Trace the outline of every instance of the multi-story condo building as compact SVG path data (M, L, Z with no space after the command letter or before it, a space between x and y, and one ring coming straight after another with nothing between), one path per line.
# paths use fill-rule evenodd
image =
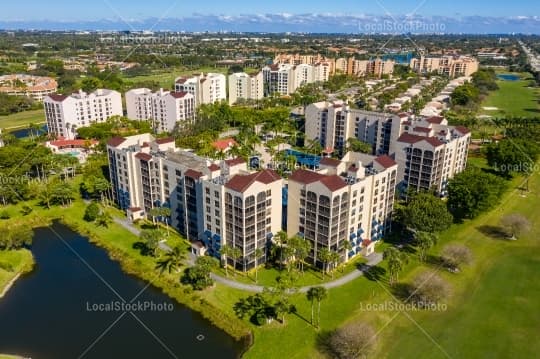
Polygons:
M57 81L50 77L36 76L25 74L13 74L7 75L0 76L0 93L5 93L9 95L24 96L30 97L37 101L43 101L44 97L48 95L53 94L57 91Z
M389 75L393 74L395 63L393 60L383 60L379 58L372 60L358 60L353 57L348 58L340 58L336 60L336 70L344 74L355 76L363 77L367 76L380 78L384 75Z
M266 96L277 94L286 96L292 94L300 87L306 84L317 82L321 82L328 81L330 71L330 67L328 63L319 63L313 66L306 64L295 65L283 64L275 64L264 67L262 71L264 80L264 92Z
M232 105L241 99L246 100L261 100L264 96L264 79L262 71L255 74L249 75L245 73L234 73L229 76L229 104Z
M478 71L479 63L477 59L467 56L458 56L448 55L450 56L434 57L428 57L422 56L419 58L413 58L410 63L410 68L414 71L420 73L436 73L446 75L452 78L463 76L469 76Z
M109 118L113 116L122 116L123 112L121 94L116 91L103 89L99 89L89 94L81 91L68 96L57 94L53 94L49 95L44 98L44 108L49 134L67 139L74 139L77 135L77 128L86 127L94 123L104 122Z
M339 100L335 102L322 102L309 105L306 109L306 120L305 129L306 139L318 140L327 151L341 154L346 152L347 140L351 138L355 138L372 145L372 153L378 155L388 154L395 159L399 165L400 169L398 177L399 188L434 189L442 195L446 195L446 186L449 180L456 174L464 170L466 165L470 133L466 128L459 126L449 126L447 121L441 117L417 118L411 114L403 113L395 115L352 109ZM415 158L413 163L408 151L427 153L424 163L422 158ZM432 158L437 155L445 159Z
M141 120L151 120L154 128L157 132L165 132L172 131L177 125L181 125L192 122L195 118L195 99L192 94L185 92L172 92L160 90L154 93L150 89L144 88L129 90L125 95L126 100L127 114L130 119Z
M234 264L231 258L227 258L230 264L246 269L253 268L255 261L255 249L266 248L267 242L281 229L282 211L282 180L274 171L268 170L257 172L248 171L246 161L239 159L213 161L176 148L173 139L162 139L156 140L148 134L122 138L114 138L109 141L107 148L114 197L120 207L128 212L131 217L144 216L154 207L166 206L171 209L171 217L168 222L191 241L201 241L209 254L222 258L220 250L223 245L239 248L242 254ZM257 263L263 263L267 257L257 258Z
M334 74L335 68L335 60L319 54L313 55L289 54L277 54L272 63L277 64L298 65L305 64L310 65L314 65L322 63L326 63L329 71L329 75Z
M187 92L191 94L195 97L195 103L196 107L202 104L209 104L222 101L227 99L226 89L227 83L225 75L216 73L210 73L206 74L202 73L191 77L180 77L175 80L175 88L176 92Z
M312 248L309 257L314 264L321 265L319 254L323 248L339 253L343 262L361 253L368 256L373 250L373 243L381 238L386 232L390 230L398 165L394 160L387 156L376 157L363 154L350 152L341 160L322 158L319 171L297 170L292 174L288 181L287 236L299 235L311 242ZM344 244L349 241L353 248L348 250Z

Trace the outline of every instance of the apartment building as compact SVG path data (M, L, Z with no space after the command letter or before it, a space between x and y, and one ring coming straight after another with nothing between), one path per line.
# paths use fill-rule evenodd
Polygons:
M393 60L383 60L379 58L372 60L359 60L351 57L349 58L340 58L336 59L336 70L344 74L361 77L375 77L380 78L385 75L389 75L393 74L395 63Z
M466 168L470 131L462 126L449 126L447 120L442 117L416 118L413 114L401 113L396 115L352 109L339 100L335 102L322 102L309 105L306 109L306 118L305 129L306 139L319 141L328 153L345 154L348 138L355 138L372 145L372 153L376 155L389 155L399 163L398 183L401 189L412 188L416 190L425 189L434 189L444 196L449 179Z
M447 120L441 117L432 117L407 120L402 123L403 133L391 145L390 151L400 165L398 176L400 183L400 187L404 190L408 189L419 190L435 190L442 196L446 196L448 181L457 174L465 170L466 166L471 135L469 130L462 126L448 126Z
M0 93L4 93L10 95L30 97L37 101L43 101L45 96L56 93L58 85L56 80L50 77L28 75L26 74L12 74L0 76Z
M330 65L327 63L319 63L313 66L306 64L295 65L283 64L275 64L264 67L262 71L264 80L264 92L266 96L277 94L285 96L292 94L301 86L311 83L328 81L330 73Z
M307 140L319 140L322 146L332 152L336 152L342 154L346 153L347 139L354 138L373 145L373 154L385 154L390 153L390 143L396 140L399 136L399 129L401 121L400 117L396 115L353 109L343 102L339 101L314 103L306 107L305 135Z
M239 159L216 161L206 159L187 151L176 148L173 139L155 139L148 134L123 138L114 138L109 141L107 148L114 197L120 207L125 210L131 218L144 217L152 208L163 206L171 208L171 217L167 221L187 238L204 246L208 254L221 258L220 248L224 245L239 248L242 254L233 264L232 258L227 258L229 263L240 268L249 269L253 267L255 262L255 250L266 246L268 241L281 229L282 208L281 201L282 180L274 171L266 170L258 172L248 171L246 161ZM257 258L257 263L263 263L266 257Z
M195 106L197 107L202 104L209 104L222 101L227 99L226 87L227 83L225 75L216 73L210 73L206 74L202 73L189 77L180 77L175 80L175 88L176 92L186 92L192 94L195 98Z
M246 100L261 100L264 96L264 79L262 71L255 74L249 75L245 73L235 73L230 75L228 80L229 84L229 104L232 105L241 99Z
M368 255L373 252L374 243L390 230L398 166L394 160L387 156L373 156L350 152L345 155L342 160L322 158L319 171L301 170L294 171L288 181L287 236L299 235L311 242L312 248L309 258L314 265L321 265L320 253L323 248L339 253L342 263L360 254ZM344 244L348 241L353 249L348 249Z
M194 120L196 115L195 108L195 99L192 94L185 92L172 92L160 90L154 93L150 89L144 88L130 90L125 94L127 111L128 118L136 120L151 120L154 128L157 132L170 132L178 125L190 123Z
M99 89L89 94L80 91L71 95L49 94L44 99L44 104L45 116L47 121L48 131L50 135L67 139L74 139L77 135L77 128L86 127L94 123L99 123L104 122L109 118L113 116L123 116L123 111L121 94L116 91L104 89Z
M327 64L329 71L330 75L334 74L335 70L335 61L333 58L329 58L320 54L312 55L290 54L286 54L285 53L276 55L273 61L274 64L283 64L296 66L297 65L305 64L310 65L314 65L323 63Z
M452 78L464 76L469 76L478 71L479 63L477 59L467 56L452 56L432 57L421 56L420 58L413 58L410 63L410 68L414 71L420 73L432 73L434 72L442 75L446 75Z

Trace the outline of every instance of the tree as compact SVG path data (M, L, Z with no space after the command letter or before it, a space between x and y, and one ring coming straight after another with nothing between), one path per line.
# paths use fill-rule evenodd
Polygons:
M509 233L510 239L514 240L521 235L531 230L531 224L529 220L524 216L520 214L515 213L504 216L501 220L501 224Z
M213 281L210 276L211 270L205 266L196 264L195 266L186 269L182 278L182 283L191 285L194 290L203 290L213 285Z
M332 256L332 252L327 248L322 248L318 253L318 259L322 262L323 266L323 274L325 274L328 272L328 268L330 261L331 263Z
M331 251L330 254L330 261L331 267L330 271L331 271L332 278L334 278L334 273L341 259L341 257L339 253L335 251Z
M95 202L91 202L86 208L83 219L88 222L95 222L98 217L100 213L100 209L98 204Z
M242 255L242 251L237 247L232 247L231 252L230 254L233 260L233 274L236 275L236 265L238 258Z
M420 255L419 256L421 261L425 261L426 257L427 251L437 243L437 236L433 233L419 231L415 233L415 241L420 251Z
M94 91L99 88L103 87L103 85L100 79L93 77L86 77L88 78L84 78L81 82L81 89L86 92L89 93Z
M430 193L424 192L419 192L421 193L414 194L404 209L402 209L401 217L406 226L416 231L421 231L433 233L442 231L448 228L453 223L453 218L447 208L446 203L439 198Z
M96 221L95 221L98 227L103 227L108 228L109 224L112 223L113 219L109 212L102 210L101 212L96 219Z
M352 137L347 140L347 151L357 152L362 153L370 154L374 151L373 150L372 146L369 144L359 140L359 139Z
M471 84L468 83L461 86L457 87L451 95L452 104L460 106L465 106L478 100L479 94L478 90Z
M254 253L255 259L255 282L258 283L258 259L264 255L264 251L260 248L256 248Z
M526 174L532 171L537 160L539 151L537 146L534 142L518 139L505 139L498 142L491 143L487 148L486 152L486 156L489 165L497 171L505 176L510 177L515 173L522 173Z
M472 254L469 248L466 246L458 244L449 244L443 248L441 254L441 258L444 263L449 267L454 269L458 269L461 265L470 263L472 259Z
M415 277L410 287L410 298L414 301L421 307L423 307L436 304L445 299L450 295L450 286L444 279L434 272L423 272Z
M358 322L352 322L338 329L330 336L328 344L329 348L336 358L343 359L355 359L363 357L364 359L372 351L376 343L376 334L372 327L364 323Z
M326 288L321 286L315 287L310 287L306 294L307 298L311 303L311 324L314 325L314 317L313 313L314 305L314 301L317 301L318 306L317 315L317 320L316 327L318 328L320 325L320 305L323 300L327 297L328 293Z
M161 234L159 230L155 229L145 229L140 232L139 236L145 245L146 248L150 254L150 255L155 256L161 237Z
M408 261L408 257L405 253L400 251L394 247L388 247L383 253L383 259L387 260L388 264L389 277L389 281L390 285L394 285L399 278L399 273L403 268Z
M457 219L468 218L473 219L480 214L491 209L496 205L507 188L507 184L505 180L493 174L486 172L475 166L469 166L466 170L458 174L448 182L448 207Z
M19 225L10 226L6 228L1 228L0 231L3 234L0 237L0 250L7 250L18 249L26 246L27 247L32 244L33 234L32 228L30 226L23 224L17 224Z
M172 250L167 252L162 260L158 262L157 267L162 274L166 269L170 273L178 270L186 256L186 252L177 246L172 249Z
M220 250L220 253L223 260L224 260L224 265L227 278L228 276L228 257L231 256L232 251L232 247L231 247L227 245L223 245Z

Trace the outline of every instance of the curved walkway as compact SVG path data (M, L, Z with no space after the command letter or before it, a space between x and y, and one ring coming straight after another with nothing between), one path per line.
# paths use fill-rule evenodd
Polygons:
M383 258L381 253L373 253L365 258L368 259L367 263L362 266L362 269L357 269L333 281L307 286L299 287L297 291L304 293L314 286L321 286L329 289L339 287L344 285L364 275L364 272L374 266L375 266L381 262ZM234 280L211 273L211 278L216 282L235 289L251 292L259 293L263 291L264 287L259 285L242 283ZM133 225L129 220L113 217L114 222L120 225L138 237L141 231ZM159 248L166 252L173 250L168 245L161 241ZM189 258L189 263L193 264L195 261L195 257L192 253Z
M362 269L357 269L352 272L337 279L329 282L319 284L315 284L298 288L298 292L304 293L314 286L321 286L329 289L339 287L356 279L363 275L365 271L381 262L382 260L382 253L373 253L367 257L368 262L362 266ZM264 287L259 285L241 283L212 273L211 276L214 281L232 288L238 289L240 290L259 293L263 291Z

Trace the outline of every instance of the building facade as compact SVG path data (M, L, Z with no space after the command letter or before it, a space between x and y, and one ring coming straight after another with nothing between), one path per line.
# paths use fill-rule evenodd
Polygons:
M375 157L368 155L350 152L341 160L322 158L319 171L298 170L293 173L288 181L287 236L300 235L311 243L309 258L314 265L322 265L321 250L325 249L340 254L340 262L345 262L359 254L370 255L373 251L373 244L390 230L398 164L388 156Z
M202 104L210 104L222 101L227 99L227 80L224 74L210 73L206 74L202 73L191 77L180 77L175 80L175 92L186 92L192 94L195 99L195 106L197 107Z
M136 120L152 120L153 128L158 132L171 132L176 126L190 123L194 120L196 115L195 108L195 99L192 94L185 92L172 92L160 90L155 93L148 89L144 88L130 90L125 94L127 111L128 118Z
M58 137L62 137L66 139L74 139L77 135L77 128L86 127L94 123L99 123L104 122L109 118L113 116L123 116L123 111L121 94L116 91L103 89L99 89L89 94L81 91L68 96L56 94L47 95L44 99L44 108L49 134Z
M25 96L30 97L37 101L42 101L48 95L56 93L57 89L57 81L50 77L28 75L26 74L14 74L10 75L6 75L0 76L0 93L17 96Z
M331 71L331 66L327 63L318 63L314 65L304 64L295 65L285 64L275 64L263 67L264 91L265 96L270 96L276 94L284 96L288 96L295 92L298 88L304 85L317 82L323 82L328 81Z
M449 126L447 120L442 117L419 117L406 113L401 113L396 115L352 109L339 100L335 102L322 102L309 105L306 109L306 118L305 129L306 139L319 141L327 152L341 154L346 152L347 140L351 138L370 144L374 155L388 155L395 159L399 165L398 182L400 189L434 189L444 197L449 179L465 169L471 135L469 130L461 126ZM421 158L416 157L420 151Z
M262 71L256 74L236 73L230 75L228 79L229 83L229 104L232 105L241 99L246 100L261 100L264 96L264 79Z
M464 76L468 77L478 71L479 63L477 59L467 56L452 56L430 57L421 56L420 58L413 58L410 63L410 67L414 72L423 73L437 73L442 75L446 75L452 78Z

